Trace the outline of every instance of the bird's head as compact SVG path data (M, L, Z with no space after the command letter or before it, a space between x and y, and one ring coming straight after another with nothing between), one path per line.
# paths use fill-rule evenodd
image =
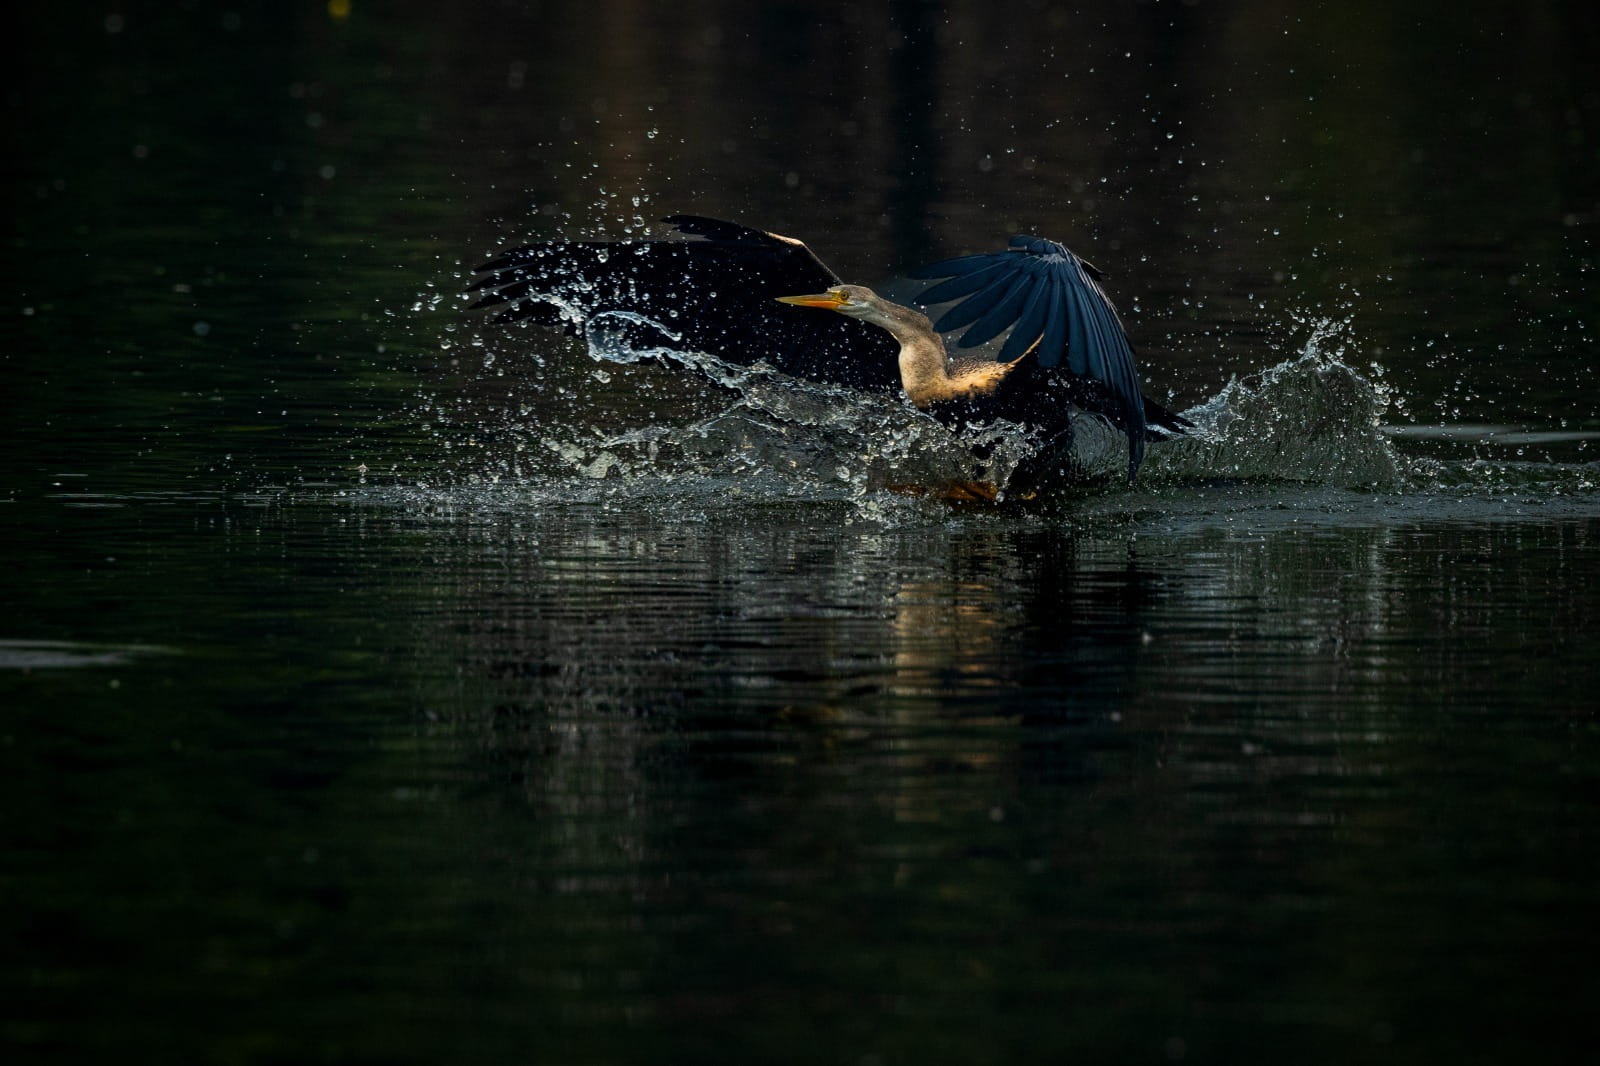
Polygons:
M881 301L870 289L855 285L839 285L823 293L812 295L784 296L775 298L780 302L801 306L833 310L851 317L872 319L882 317Z

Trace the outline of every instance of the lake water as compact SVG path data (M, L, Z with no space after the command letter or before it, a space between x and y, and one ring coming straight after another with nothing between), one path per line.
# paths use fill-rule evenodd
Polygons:
M1589 5L1119 5L647 6L628 3L262 7L194 2L147 14L72 4L24 11L13 121L11 298L0 370L9 434L0 462L0 901L7 1061L627 1063L1588 1062L1600 934L1600 479L1594 275L1600 103ZM713 379L677 358L608 363L574 340L488 326L462 310L465 270L518 238L629 233L676 210L718 214L804 236L844 276L871 284L934 257L995 247L1015 229L1061 238L1109 272L1152 394L1201 422L1192 438L1154 448L1135 486L1107 477L1032 505L957 506L892 490L968 472L970 446L904 406L757 373ZM1085 456L1114 470L1119 439L1087 431Z

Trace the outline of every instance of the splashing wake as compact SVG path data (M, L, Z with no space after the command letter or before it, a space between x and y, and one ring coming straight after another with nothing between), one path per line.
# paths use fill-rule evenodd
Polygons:
M1013 474L1042 444L1020 426L1004 423L951 429L895 396L876 395L785 376L764 365L740 366L682 348L670 326L627 313L596 316L585 324L585 347L593 362L533 350L528 379L518 380L488 344L476 396L434 403L429 419L450 433L459 484L528 488L552 499L628 495L753 500L840 500L869 507L907 489L986 481L1004 492ZM1504 463L1444 462L1399 452L1386 417L1397 399L1378 368L1367 374L1347 364L1348 320L1310 321L1310 334L1293 355L1249 377L1234 380L1184 414L1196 424L1188 435L1152 445L1132 496L1125 484L1126 441L1120 433L1091 416L1077 418L1072 458L1080 473L1069 495L1135 499L1154 491L1171 504L1174 494L1223 482L1244 485L1298 485L1307 490L1451 495L1553 484L1555 494L1595 492L1595 465L1522 469Z
M708 416L684 423L632 428L583 443L546 438L542 443L584 477L736 476L783 495L822 493L860 495L895 486L930 485L957 478L1004 485L1013 470L1038 444L1022 427L1001 423L953 431L902 400L786 376L763 365L739 366L703 353L675 349L671 330L630 314L591 318L585 333L590 355L600 363L634 363L649 359L684 365L732 396ZM668 344L639 346L639 339L652 331Z
M1410 471L1382 427L1393 397L1387 385L1352 368L1342 360L1336 348L1348 323L1332 320L1314 322L1312 332L1299 354L1248 378L1232 380L1212 398L1185 413L1197 428L1152 453L1151 474L1168 479L1225 478L1288 481L1352 488L1396 488Z
M1008 422L953 431L902 401L785 377L768 369L733 366L698 353L630 346L603 326L588 335L590 354L601 362L631 362L650 357L684 362L736 396L732 403L711 417L689 425L623 433L600 443L599 454L567 453L576 470L587 475L673 472L660 464L669 452L688 462L696 473L767 473L864 493L898 484L931 484L957 478L989 481L1001 487L1041 443ZM1388 385L1349 366L1341 358L1346 321L1321 320L1296 355L1249 378L1232 380L1213 397L1184 413L1197 425L1189 434L1152 447L1142 477L1165 483L1217 479L1288 481L1343 487L1396 488L1412 470L1383 429L1392 396ZM1091 415L1076 420L1073 460L1086 484L1116 485L1125 466L1126 444L1121 434Z

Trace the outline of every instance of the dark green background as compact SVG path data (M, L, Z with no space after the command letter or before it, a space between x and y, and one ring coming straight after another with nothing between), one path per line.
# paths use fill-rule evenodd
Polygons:
M7 303L0 311L0 549L0 1040L10 1061L317 1062L1587 1062L1595 997L1600 519L1594 460L1597 23L1590 4L1109 4L357 3L342 19L321 4L32 5L17 12L7 96ZM1393 425L1431 425L1392 457L1402 476L1375 485L1262 460L1149 478L1027 513L952 512L712 457L691 477L667 468L590 481L556 456L642 424L713 415L730 398L656 366L600 367L567 341L483 329L461 311L464 269L523 236L612 234L679 211L719 214L805 237L843 276L870 283L931 257L989 248L1017 229L1059 238L1109 271L1152 392L1185 407L1296 354L1319 318L1349 319L1330 342L1352 367L1389 383ZM851 462L797 429L785 457ZM1308 416L1278 397L1274 434Z

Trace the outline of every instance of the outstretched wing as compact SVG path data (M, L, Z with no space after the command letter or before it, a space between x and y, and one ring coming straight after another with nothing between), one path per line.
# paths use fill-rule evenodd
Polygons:
M665 219L680 236L616 241L546 241L515 248L476 269L481 276L469 289L483 294L471 307L497 310L493 322L529 321L580 332L587 318L606 311L633 312L657 323L677 338L674 345L708 353L745 366L762 360L788 374L858 387L886 389L897 387L896 342L880 329L836 315L798 315L774 300L778 296L820 291L841 282L801 241L724 221L679 214Z
M1099 283L1100 271L1059 243L1035 237L1014 236L1005 252L969 255L937 262L911 274L918 279L946 279L925 290L918 299L924 306L955 302L934 324L941 333L964 330L957 347L970 348L985 344L1009 329L1010 333L996 357L1003 362L1017 358L1036 343L1040 367L1083 379L1103 389L1104 409L1098 411L1127 433L1130 445L1130 469L1136 470L1143 457L1146 417L1131 346L1115 309Z

